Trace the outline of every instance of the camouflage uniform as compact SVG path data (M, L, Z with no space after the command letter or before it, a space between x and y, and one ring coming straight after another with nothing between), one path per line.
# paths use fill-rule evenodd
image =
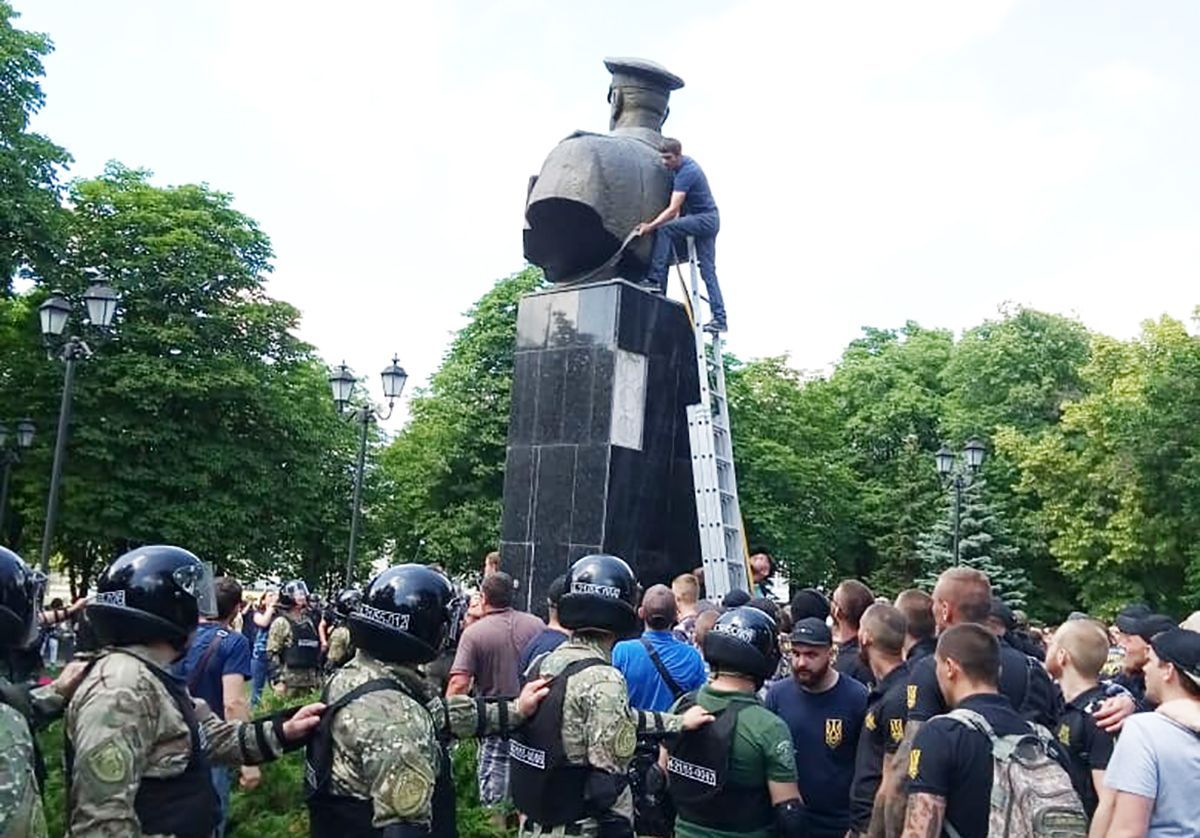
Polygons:
M62 697L49 685L32 690L14 685L0 678L0 758L0 838L44 838L48 835L35 770L33 727L61 714L64 703Z
M293 697L316 689L320 686L321 676L319 668L295 669L287 666L284 660L285 654L292 643L293 635L293 618L287 614L282 614L270 624L266 651L273 683L282 684L286 687L286 696Z
M425 700L424 710L411 696L391 689L370 693L346 705L335 717L331 728L334 746L331 770L331 792L373 802L373 825L378 829L393 823L431 824L434 786L442 768L443 752L438 736L474 737L478 730L477 700L464 695L444 698L433 692L424 677L411 666L384 662L360 649L353 659L329 678L325 700L330 704L357 687L377 679L393 679ZM485 732L500 732L499 707L494 703L487 703ZM509 725L519 725L521 718L515 699L508 703Z
M653 728L653 716L661 718L665 734L682 731L682 716L650 713L630 708L626 683L620 671L610 666L592 666L573 675L567 683L563 706L562 727L563 745L568 762L573 765L587 765L622 777L626 776L635 750L638 731ZM602 645L592 639L576 635L550 652L532 667L529 676L554 677L575 661L599 658L610 664L611 656ZM631 790L625 787L610 811L633 822L633 803ZM520 835L535 836L560 836L565 834L563 826L544 829L524 822ZM593 818L577 823L582 835L591 838L599 834L599 826Z
M131 646L105 650L80 684L67 710L67 734L74 747L74 768L70 779L69 832L79 836L139 836L143 834L133 804L143 777L171 777L181 775L192 757L189 730L173 698L150 668L164 669L145 646ZM276 758L284 749L270 726L220 720L203 701L195 702L204 753L214 762L233 765L255 764Z
M14 708L0 703L0 838L44 838L48 835L34 769L34 750L32 734L25 718Z
M353 652L349 628L344 625L338 625L330 632L327 656L327 662L331 668L339 666L348 660Z

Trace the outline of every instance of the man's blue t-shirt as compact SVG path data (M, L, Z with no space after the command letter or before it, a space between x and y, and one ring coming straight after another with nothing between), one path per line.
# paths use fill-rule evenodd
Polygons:
M568 639L568 634L557 629L546 627L540 634L536 635L527 643L520 653L518 670L523 683L525 674L533 660L539 656L552 651Z
M251 650L249 642L243 635L216 623L200 623L185 656L175 667L175 673L186 682L193 697L203 699L219 717L224 718L224 702L222 677L227 674L238 674L248 680L251 676ZM203 661L203 671L196 671ZM208 652L212 644L217 644Z
M674 172L672 192L685 192L684 211L686 215L694 215L709 212L717 212L717 207L704 172L692 158L683 155L680 167Z
M623 673L627 683L631 707L642 710L665 712L674 702L675 696L658 671L640 639L618 642L613 649L612 665ZM697 689L707 681L707 674L702 657L694 647L677 639L670 630L662 631L646 630L642 636L652 645L663 664L683 693Z
M853 780L857 747L868 701L868 689L854 678L840 674L835 685L823 693L813 693L803 690L793 678L783 679L769 687L765 705L784 720L791 733L796 756L799 789L814 827L824 830L845 831L849 824L850 789Z

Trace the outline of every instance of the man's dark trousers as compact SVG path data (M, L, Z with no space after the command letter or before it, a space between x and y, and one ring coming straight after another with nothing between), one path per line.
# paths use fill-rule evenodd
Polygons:
M645 281L658 284L665 294L667 283L668 271L674 251L686 252L686 238L690 236L694 238L701 276L706 284L710 309L714 321L725 322L726 315L715 267L715 240L720 227L719 213L714 211L678 217L657 228L651 256L651 264ZM676 248L678 242L681 246Z

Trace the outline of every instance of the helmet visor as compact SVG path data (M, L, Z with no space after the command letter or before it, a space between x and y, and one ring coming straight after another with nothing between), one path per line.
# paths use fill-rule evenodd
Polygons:
M23 637L18 638L18 648L27 649L39 639L41 620L41 615L47 581L47 577L38 570L30 568L27 573L26 587L31 607L32 618L29 622L28 629Z
M217 616L217 610L213 574L211 564L207 562L195 563L178 568L172 575L175 582L180 588L192 595L196 599L198 610L201 616L212 618Z

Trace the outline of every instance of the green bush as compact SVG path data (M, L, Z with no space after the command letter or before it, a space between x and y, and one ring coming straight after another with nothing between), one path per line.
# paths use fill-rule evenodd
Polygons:
M298 750L262 767L262 783L253 791L242 791L235 778L230 808L229 837L234 838L261 838L279 836L308 836L308 819L303 797L304 753ZM459 835L463 838L502 838L513 833L498 830L490 823L488 811L479 805L476 780L477 745L473 742L462 742L453 747L453 775L455 779ZM48 771L43 797L50 836L58 838L65 835L65 802L62 721L41 732L39 738ZM283 703L273 695L265 694L261 712L271 712Z

